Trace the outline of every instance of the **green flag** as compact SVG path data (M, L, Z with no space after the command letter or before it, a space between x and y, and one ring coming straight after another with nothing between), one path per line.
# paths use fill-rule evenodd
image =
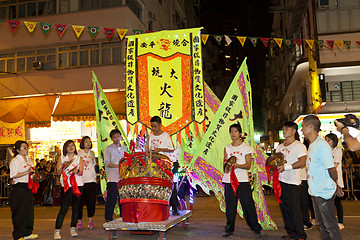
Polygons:
M41 28L45 35L47 34L50 29L52 25L53 24L47 23L40 23Z
M98 159L100 174L100 183L102 194L106 189L106 172L104 164L105 149L112 143L111 139L109 134L111 130L116 128L120 130L122 137L121 144L125 146L129 146L129 143L125 133L119 121L108 100L100 85L94 72L92 72L93 76L92 80L93 84L93 89L95 105L96 117L97 136L98 150Z
M245 59L228 90L209 126L190 163L190 167L198 174L200 179L207 179L207 184L214 193L220 203L220 207L224 212L225 208L223 184L221 183L223 173L224 147L232 142L229 133L229 126L235 123L240 123L243 133L244 141L252 147L255 153L252 157L252 166L248 173L249 177L249 181L254 189L253 196L256 206L259 223L262 225L263 229L272 230L277 228L269 213L262 190L261 182L259 178L257 159L258 152L254 138L254 133L251 98L251 87ZM243 215L240 203L238 206L238 214Z

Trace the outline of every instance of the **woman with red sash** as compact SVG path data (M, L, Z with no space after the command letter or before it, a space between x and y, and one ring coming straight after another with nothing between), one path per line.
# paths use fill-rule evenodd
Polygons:
M57 167L57 173L61 174L60 181L62 186L60 196L60 210L57 216L54 237L54 239L61 239L60 230L67 212L71 203L72 209L72 215L70 229L70 233L71 237L77 237L78 235L75 229L78 220L79 212L80 198L83 186L82 176L83 170L83 165L82 160L77 153L76 149L75 144L72 140L69 140L64 143L63 150L63 156L58 160Z
M225 232L223 233L223 237L227 237L233 234L235 227L235 222L237 211L237 206L239 199L243 210L245 219L249 227L254 233L255 238L261 238L261 232L262 228L258 221L254 200L253 200L251 187L249 181L247 172L251 167L251 156L254 152L250 146L243 141L242 134L242 129L240 124L233 124L229 127L229 131L232 143L226 146L224 150L224 165L227 164L227 159L232 156L236 157L236 163L234 163L229 173L224 173L222 180L224 187L226 207L226 213L227 223L225 227Z
M9 198L12 215L12 219L14 230L12 234L14 240L21 239L35 239L39 236L36 234L32 234L34 222L34 213L33 192L36 192L39 184L32 181L31 175L34 170L34 163L27 157L29 147L26 141L17 141L13 150L14 156L9 164L10 172L10 177L12 180L12 184Z

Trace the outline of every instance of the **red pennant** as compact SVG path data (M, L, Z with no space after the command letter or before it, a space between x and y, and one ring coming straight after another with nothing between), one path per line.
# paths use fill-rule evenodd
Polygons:
M332 50L333 50L334 45L334 41L332 40L326 40L327 43L331 51Z
M206 129L207 130L205 121L203 121L203 129L204 133L206 133Z
M177 139L180 146L181 146L181 132L178 132L177 135Z
M138 135L138 123L135 123L135 129L134 130L136 135Z
M295 42L300 49L302 43L302 39L294 39Z
M17 28L20 23L20 21L12 21L8 20L8 23L12 31L15 32Z
M104 28L105 33L110 41L110 39L111 39L114 33L115 29L116 28Z
M64 33L67 27L67 25L59 24L55 24L57 32L58 32L60 38L61 36L62 38L63 33Z
M269 38L260 38L263 43L265 47L267 47L269 42Z
M127 137L129 135L130 131L130 125L128 121L126 121L127 133Z
M357 46L360 47L360 41L356 41Z

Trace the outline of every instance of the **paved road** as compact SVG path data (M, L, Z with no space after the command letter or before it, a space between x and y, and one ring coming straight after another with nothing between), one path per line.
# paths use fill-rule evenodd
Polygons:
M175 226L166 233L166 237L170 240L184 239L202 239L206 240L219 239L224 239L221 236L224 230L226 219L225 214L220 211L218 206L218 202L213 196L201 195L196 195L195 199L193 215L190 219L190 224L186 230L183 229L181 224ZM87 239L92 240L103 240L107 239L107 232L102 229L104 213L104 205L98 205L96 211L94 224L97 228L93 230L85 229L79 232L79 238L71 238L69 232L71 209L67 215L62 230L62 239L83 240ZM39 234L39 239L52 239L56 216L60 207L35 207L35 221L34 232ZM345 215L344 219L345 229L341 231L343 239L349 239L353 240L360 239L359 229L360 223L360 202L356 201L343 201L344 211ZM285 232L280 211L274 196L267 196L266 199L272 217L278 226L279 230L275 231L263 231L263 239L280 239ZM12 239L11 234L12 230L11 213L9 207L0 207L0 240L8 240ZM244 220L237 217L235 234L226 239L253 239L252 233L247 226ZM157 234L149 236L141 235L131 235L126 231L117 231L117 239L131 240L135 239L154 240L158 238ZM321 238L318 228L314 228L311 230L307 231L308 239L316 240ZM85 209L83 214L86 215ZM84 219L85 226L86 218Z

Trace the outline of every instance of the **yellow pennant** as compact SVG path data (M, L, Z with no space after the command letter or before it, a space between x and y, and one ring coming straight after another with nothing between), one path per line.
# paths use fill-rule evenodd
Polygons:
M282 43L283 39L281 38L274 38L274 40L277 44L279 47L280 49L282 47Z
M335 41L336 44L339 48L341 51L342 47L343 41Z
M314 40L307 39L305 40L311 50L313 49L313 46Z
M123 38L126 34L128 30L126 29L121 29L117 28L117 31L120 38L122 41Z
M243 47L246 40L246 37L238 36L237 37L240 42Z
M201 34L201 38L204 45L205 45L208 39L209 35L207 34Z
M29 32L33 32L36 26L37 22L30 22L24 21L24 23L26 26Z
M77 37L78 38L79 38L84 28L84 26L82 26L72 25L74 31Z

